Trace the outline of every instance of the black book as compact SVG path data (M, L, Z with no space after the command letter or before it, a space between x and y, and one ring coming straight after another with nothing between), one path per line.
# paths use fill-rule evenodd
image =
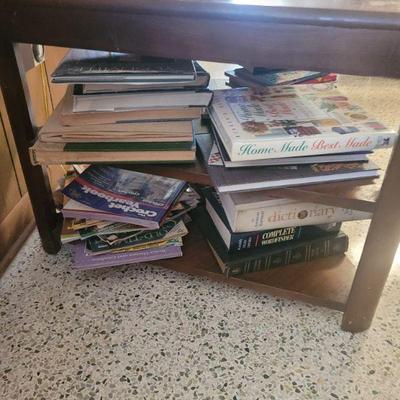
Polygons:
M71 49L67 54L53 73L52 76L54 83L113 83L117 82L121 83L136 82L157 82L191 80L195 79L195 72L192 60L184 60L161 58L138 56L131 54L79 49Z
M227 251L232 252L245 251L250 249L265 248L271 249L282 244L303 240L335 235L339 232L341 226L341 222L330 223L318 225L286 227L280 228L236 233L232 231L226 215L217 193L213 188L208 187L201 190L205 199L207 213L212 220Z
M207 240L210 247L223 273L228 277L233 275L237 275L254 272L266 271L272 268L303 262L310 261L320 258L331 256L340 255L346 252L348 248L348 236L342 232L328 236L318 238L287 243L271 248L262 248L233 253L227 251L222 240L214 226L212 221L204 208L198 207L191 214L194 221L199 227L203 235Z
M194 61L194 65L196 76L194 80L160 82L158 83L151 82L119 83L94 83L78 84L74 85L74 96L90 95L95 94L120 93L125 93L141 91L150 91L183 90L195 90L206 89L209 84L210 78L209 74L198 62Z

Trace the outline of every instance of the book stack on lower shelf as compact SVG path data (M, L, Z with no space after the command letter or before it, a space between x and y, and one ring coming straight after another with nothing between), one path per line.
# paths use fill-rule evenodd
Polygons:
M70 243L73 253L73 266L77 269L89 269L178 257L182 256L182 239L188 232L184 222L189 218L186 213L197 206L199 197L184 181L130 171L109 166L89 166L83 173L73 178L62 191L66 198L62 211L64 219L61 242Z
M197 64L189 60L163 59L148 57L138 57L128 54L72 49L53 74L53 83L68 83L70 86L65 96L49 120L39 133L38 140L30 150L31 157L33 164L48 164L71 163L77 161L89 163L120 162L129 163L140 162L167 163L172 162L189 163L195 160L194 121L200 118L204 108L209 104L213 93L207 89L210 75Z

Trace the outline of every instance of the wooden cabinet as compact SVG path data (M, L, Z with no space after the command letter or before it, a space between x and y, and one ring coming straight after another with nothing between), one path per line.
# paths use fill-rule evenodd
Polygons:
M0 92L0 274L16 253L34 227L33 215L22 171L3 99ZM49 84L49 76L65 54L67 49L48 46L45 50L45 63L30 70L26 73L27 82L36 126L42 126L53 109L58 103L65 92L66 87ZM49 172L53 184L55 184L63 170L54 166Z

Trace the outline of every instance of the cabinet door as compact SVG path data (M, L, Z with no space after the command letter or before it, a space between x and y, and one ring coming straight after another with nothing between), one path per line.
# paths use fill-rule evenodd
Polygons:
M21 198L21 195L15 170L4 128L2 120L0 118L0 223L18 202Z

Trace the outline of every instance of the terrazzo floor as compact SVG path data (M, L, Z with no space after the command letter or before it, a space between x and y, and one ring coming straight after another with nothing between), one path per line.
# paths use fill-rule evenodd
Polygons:
M71 271L68 251L64 249L56 256L46 255L40 246L38 235L34 233L0 280L0 398L5 400L102 399L237 399L272 399L276 400L307 399L400 399L399 363L400 355L400 273L398 257L392 270L372 326L367 332L355 335L341 331L339 327L341 313L335 311L277 298L154 267L139 265L84 272ZM372 88L373 99L381 107L384 97L376 99L381 90L393 91L394 81L384 80L350 79L347 85L345 76L341 87L362 103L363 97L356 94L362 88ZM368 223L346 223L345 230L352 233L350 257L356 259L360 252ZM389 125L397 123L393 116L399 105L394 96L379 116ZM373 157L383 166L390 152L380 151ZM366 97L364 106L375 108L375 103Z

